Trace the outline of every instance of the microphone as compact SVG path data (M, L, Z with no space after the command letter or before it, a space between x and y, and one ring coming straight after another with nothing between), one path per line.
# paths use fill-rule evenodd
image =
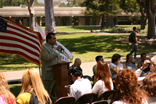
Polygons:
M58 45L57 47L57 45L53 45L53 48L57 50Z
M58 46L57 45L53 45L54 49L58 50L57 49ZM62 48L59 50L63 51L65 49Z

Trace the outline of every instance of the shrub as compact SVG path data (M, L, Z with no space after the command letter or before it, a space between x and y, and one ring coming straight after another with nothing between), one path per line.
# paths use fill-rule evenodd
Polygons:
M111 28L109 28L109 31L114 32L121 32L125 31L123 28L115 27Z

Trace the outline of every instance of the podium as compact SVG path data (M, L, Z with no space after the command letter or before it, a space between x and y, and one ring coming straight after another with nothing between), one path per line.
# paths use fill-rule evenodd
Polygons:
M70 85L71 83L70 78L70 74L68 73L69 69L69 63L71 62L65 62L63 63L59 63L52 66L51 66L53 69L53 74L55 78L56 92L57 99L64 96L67 96L67 93L69 93L67 90L67 88L65 88L65 85Z

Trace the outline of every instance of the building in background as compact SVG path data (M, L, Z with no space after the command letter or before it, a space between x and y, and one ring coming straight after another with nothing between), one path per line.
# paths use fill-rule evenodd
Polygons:
M74 18L75 22L74 26L91 25L100 25L101 21L101 17L87 16L86 16L83 14L82 13L83 10L85 10L85 7L54 7L54 11L55 17L56 26L71 26L72 24L72 18ZM29 26L29 14L27 6L23 5L19 6L5 6L2 8L0 8L0 16L6 17L9 18L17 23L19 23L19 21L21 21L23 26ZM139 17L142 15L139 13L130 14L132 13L125 14L127 13L122 12L122 13L115 17L114 20L115 24L121 23L118 21L127 21L131 22L131 20L134 24L134 20L137 25L139 23L139 19L133 17ZM35 14L35 19L38 23L41 26L45 26L45 15L44 6L36 6L35 8L34 6Z

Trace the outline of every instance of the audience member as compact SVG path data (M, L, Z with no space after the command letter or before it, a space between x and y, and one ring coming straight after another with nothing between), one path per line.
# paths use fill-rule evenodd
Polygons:
M104 62L103 56L96 56L95 61L96 59L97 64L100 60L103 64ZM93 68L93 74L95 77L96 73L96 65L94 65Z
M151 72L156 72L156 55L151 58L150 69Z
M9 90L8 84L6 79L4 75L0 72L0 104L16 104L15 99L15 97Z
M95 76L95 82L96 82L94 86L93 87L92 92L96 94L98 94L98 96L104 92L109 90L113 90L113 83L110 75L110 71L107 63L102 63L100 60L97 64L97 69L96 67L97 72Z
M143 64L146 59L146 53L142 53L141 56L141 61L138 63L137 68L140 68Z
M138 89L137 81L137 77L134 72L133 70L128 69L126 70L122 70L118 73L116 78L115 81L116 90L117 94L115 100L116 101L112 103L114 104L148 104L146 99L146 95L139 87Z
M42 104L52 104L51 100L48 93L45 89L41 79L37 71L37 70L34 69L34 68L30 68L28 69L23 73L22 80L22 87L20 92L17 98L17 103L20 104L36 104L36 102L40 102ZM36 97L33 97L34 96Z
M151 58L151 62L149 60L146 60L144 61L143 66L138 69L135 72L137 76L140 76L142 72L145 69L149 66L150 66L150 71L149 72L147 72L147 75L148 73L153 73L153 72L156 72L156 55ZM145 73L146 74L146 73Z
M114 54L112 57L112 63L109 64L109 67L112 75L112 79L115 80L116 77L118 72L122 70L123 70L123 64L120 63L120 61L121 55L117 54Z
M124 69L128 69L135 70L137 69L135 63L133 63L133 58L132 54L127 54L126 59L126 63L124 63L123 67L124 65Z
M156 104L156 73L151 73L147 76L146 77L143 81L142 89L146 92L149 97L148 98L148 104Z
M74 64L69 68L71 69L78 66L79 68L81 64L81 60L78 58L76 58L74 62ZM74 82L71 77L70 75L71 84L75 83ZM80 70L82 71L81 67ZM82 75L83 77L83 72Z
M91 93L91 84L89 80L87 79L81 78L82 74L81 68L77 66L78 67L72 67L74 68L70 69L69 73L71 74L72 79L74 82L70 87L70 94L68 95L75 97L76 101L81 95L88 93Z
M138 70L142 65L143 67L143 64L146 59L146 53L142 53L141 56L141 61L138 63L137 68ZM150 65L145 69L143 70L140 76L141 77L145 75L143 74L150 71Z
M74 64L69 68L72 69L74 67L78 67L76 66L80 67L81 63L81 60L78 58L76 58L74 62Z

